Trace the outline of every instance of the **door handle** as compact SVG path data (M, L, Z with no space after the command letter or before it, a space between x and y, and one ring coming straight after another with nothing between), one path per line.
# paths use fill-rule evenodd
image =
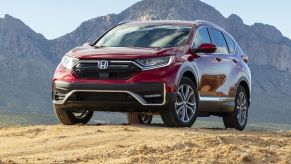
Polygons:
M217 58L215 59L219 62L221 62L222 59L221 58Z

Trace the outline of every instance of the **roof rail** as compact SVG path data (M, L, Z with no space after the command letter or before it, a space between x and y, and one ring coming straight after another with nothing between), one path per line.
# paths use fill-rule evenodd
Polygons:
M124 21L122 21L117 24L119 25L126 24L134 21L126 20Z
M196 23L201 23L209 25L215 27L219 29L223 29L221 27L211 22L203 20L195 20Z

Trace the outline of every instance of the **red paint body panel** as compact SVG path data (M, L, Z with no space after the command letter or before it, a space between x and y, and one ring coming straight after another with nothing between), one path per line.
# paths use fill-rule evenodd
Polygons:
M132 60L142 58L156 57L163 56L175 55L183 52L183 47L169 48L163 48L165 49L159 48L137 48L117 47L109 47L95 48L90 46L87 46L83 47L78 47L68 52L68 55L76 58L83 59L105 59L116 60L120 59L121 60L125 60L129 59Z
M53 81L59 80L74 83L86 83L107 84L122 84L139 83L143 83L160 82L165 84L167 92L174 92L176 88L175 80L176 78L179 67L180 67L179 64L173 64L166 67L152 70L144 71L141 72L133 76L132 78L124 80L102 80L82 79L78 79L77 75L73 72L59 65L56 72L55 73Z

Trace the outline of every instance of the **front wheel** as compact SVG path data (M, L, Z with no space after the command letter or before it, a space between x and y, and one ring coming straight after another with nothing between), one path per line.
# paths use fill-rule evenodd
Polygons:
M170 102L170 104L169 109L161 113L161 117L166 126L175 127L191 127L194 123L197 117L198 113L197 111L198 107L198 93L196 85L195 85L191 79L184 77L183 77L178 88L177 93L176 101L174 102Z
M224 114L223 119L224 124L226 128L232 128L243 131L246 126L248 117L248 111L249 105L248 96L245 89L241 86L239 86L238 89L235 100L235 108L233 112Z
M92 117L94 112L93 111L83 110L63 110L54 108L55 113L60 122L65 125L85 124L87 124L90 120Z
M153 116L154 115L150 115L138 112L129 112L131 113L127 113L127 119L129 124L151 124Z

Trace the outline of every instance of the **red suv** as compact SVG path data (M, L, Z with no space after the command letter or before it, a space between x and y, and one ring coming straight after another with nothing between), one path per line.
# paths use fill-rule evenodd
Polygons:
M93 43L84 45L73 49L66 54L57 68L53 80L53 102L56 115L63 124L70 125L80 123L87 123L91 118L94 111L127 112L129 124L149 124L152 120L152 115L159 114L166 126L179 127L191 127L199 115L203 117L213 115L223 117L225 127L243 130L246 126L251 98L251 73L247 64L248 59L232 36L216 25L205 21L148 21L146 22L129 22L121 23L105 33Z

